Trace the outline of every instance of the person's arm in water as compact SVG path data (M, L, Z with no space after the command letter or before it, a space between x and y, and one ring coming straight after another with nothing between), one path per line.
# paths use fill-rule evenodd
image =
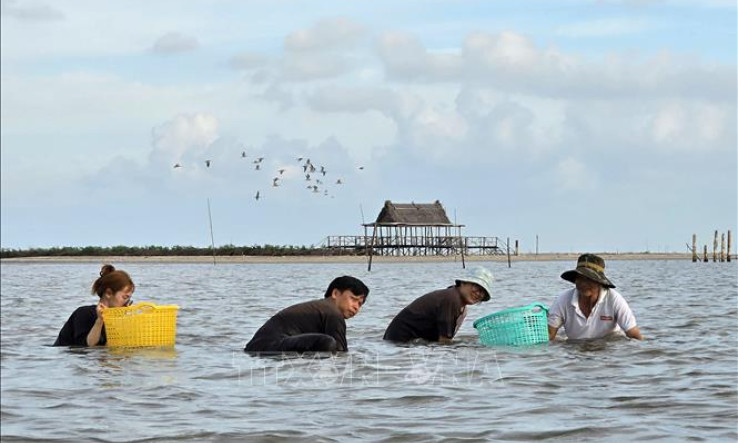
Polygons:
M559 329L564 325L566 313L565 305L567 298L563 293L559 295L554 302L548 311L547 316L547 324L549 341L553 341L555 338Z
M108 306L101 300L98 304L96 310L97 318L93 326L87 336L86 341L88 346L97 346L100 341L102 330L104 324L102 314L103 310Z
M615 299L615 315L619 326L625 333L627 337L632 339L643 340L643 337L640 332L639 328L636 323L636 319L632 311L627 302L621 295Z
M641 340L645 339L644 338L641 334L639 330L639 327L635 326L637 327L633 327L625 332L627 337L634 339Z

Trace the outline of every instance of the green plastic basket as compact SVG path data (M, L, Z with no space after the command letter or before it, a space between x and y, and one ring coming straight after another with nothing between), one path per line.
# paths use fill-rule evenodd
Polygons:
M548 307L540 303L534 303L524 307L506 309L483 317L475 321L473 325L480 335L480 342L486 346L494 346L501 345L510 346L531 345L543 343L548 343L548 334L547 319Z

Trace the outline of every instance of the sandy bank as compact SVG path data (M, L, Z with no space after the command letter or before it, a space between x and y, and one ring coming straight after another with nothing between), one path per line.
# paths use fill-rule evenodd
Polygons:
M149 256L140 257L108 256L106 257L41 257L2 259L2 264L23 263L194 263L213 264L213 256ZM369 258L365 256L216 256L215 263L355 263L366 263ZM691 254L687 253L597 253L607 260L691 260ZM440 262L449 261L461 261L461 256L427 256L405 257L390 257L376 256L372 259L374 263ZM575 262L580 253L543 253L539 254L522 254L510 257L511 262L526 261L570 261ZM507 256L465 256L465 262L494 261L507 262Z

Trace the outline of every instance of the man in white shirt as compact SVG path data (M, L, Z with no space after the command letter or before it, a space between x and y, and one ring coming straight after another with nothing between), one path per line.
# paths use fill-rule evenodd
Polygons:
M614 290L615 286L604 274L605 262L601 257L591 254L584 254L579 257L576 269L562 273L562 278L575 284L575 288L565 291L558 296L548 313L548 326L549 340L554 340L559 328L563 326L569 339L582 339L599 338L624 331L627 337L642 340L642 336L637 325L635 317L622 295Z

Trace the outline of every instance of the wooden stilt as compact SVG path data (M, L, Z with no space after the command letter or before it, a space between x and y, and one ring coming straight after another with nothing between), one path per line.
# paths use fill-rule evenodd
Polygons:
M707 245L704 245L703 260L705 263L709 261L708 258L708 254Z
M693 234L692 239L692 262L697 262L698 257L697 259L696 240L696 234Z
M731 236L731 232L729 229L727 232L727 261L730 262L731 260L731 251L732 247Z
M371 270L372 261L373 255L373 251L376 238L376 232L377 228L376 223L373 228L373 233L371 243L369 249L368 271L369 273Z
M725 259L725 233L721 233L720 248L720 252L719 261L724 263Z
M713 262L716 262L717 260L717 256L718 236L718 232L716 229L714 233L713 250L713 255L712 253Z
M465 241L461 234L461 227L458 227L458 234L459 242L461 246L461 250L462 268L465 269L465 252L466 246Z

